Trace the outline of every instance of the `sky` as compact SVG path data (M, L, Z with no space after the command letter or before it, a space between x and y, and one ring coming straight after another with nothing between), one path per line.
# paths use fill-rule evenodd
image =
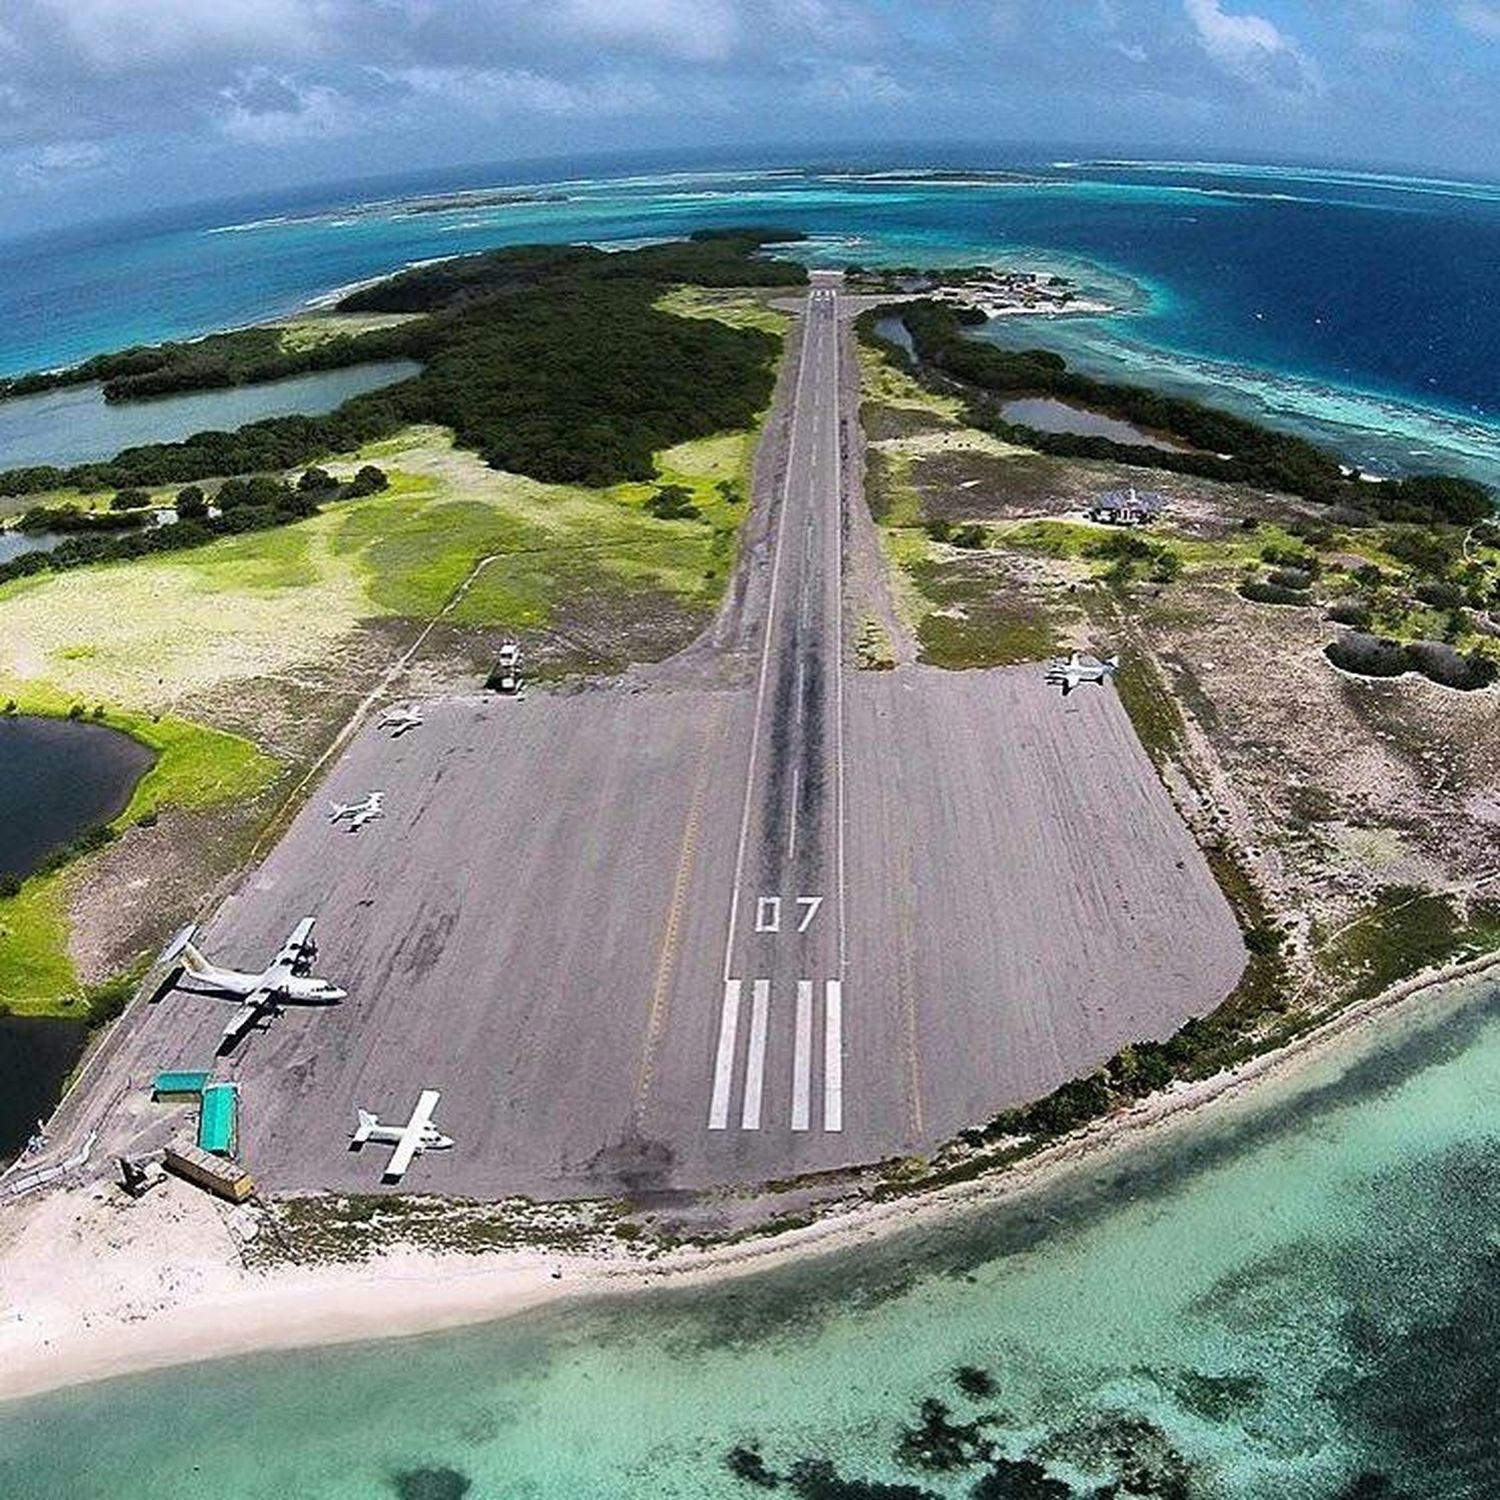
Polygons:
M5 0L0 7L0 232L369 175L582 153L774 147L820 159L839 146L888 142L1093 143L1117 153L1349 161L1500 178L1500 139L1492 115L1500 84L1500 0Z

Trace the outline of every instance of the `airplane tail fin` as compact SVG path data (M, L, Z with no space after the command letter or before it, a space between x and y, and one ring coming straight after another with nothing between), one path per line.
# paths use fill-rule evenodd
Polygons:
M377 1123L377 1115L362 1109L357 1109L358 1124L353 1134L351 1145L361 1145L366 1142Z
M201 977L211 971L212 967L201 951L189 940L184 943L180 951L180 956L183 968L190 974Z
M1104 665L1113 671L1117 671L1120 665L1120 657L1117 655L1105 659Z

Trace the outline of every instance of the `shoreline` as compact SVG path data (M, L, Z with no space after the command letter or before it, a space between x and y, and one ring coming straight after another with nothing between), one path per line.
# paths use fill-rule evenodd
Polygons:
M810 1259L1005 1203L1115 1152L1160 1140L1197 1120L1209 1105L1253 1100L1272 1080L1291 1081L1299 1069L1332 1059L1384 1014L1500 968L1498 952L1413 977L1342 1011L1289 1045L1201 1082L1175 1086L995 1174L889 1201L857 1204L799 1229L708 1249L668 1252L652 1262L633 1256L510 1250L475 1256L402 1249L376 1259L259 1271L246 1268L227 1210L176 1183L130 1204L108 1180L40 1196L0 1219L0 1261L0 1401L14 1401L116 1377L247 1355L414 1336L491 1322L566 1300L712 1284Z

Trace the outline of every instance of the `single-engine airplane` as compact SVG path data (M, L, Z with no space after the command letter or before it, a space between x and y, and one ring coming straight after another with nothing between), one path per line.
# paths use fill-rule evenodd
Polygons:
M404 708L392 708L387 710L379 722L378 727L391 730L391 738L396 738L410 730L421 725L424 721L422 716L415 706Z
M399 1182L415 1155L430 1150L444 1150L452 1147L455 1141L439 1132L432 1122L432 1116L440 1096L439 1091L428 1089L421 1092L414 1110L404 1125L382 1124L376 1114L362 1109L357 1110L357 1125L351 1137L350 1150L359 1150L368 1142L394 1146L393 1151L381 1178L386 1184Z
M1090 683L1102 685L1117 673L1120 663L1119 656L1102 659L1086 656L1074 650L1066 660L1052 663L1046 671L1045 680L1049 686L1059 686L1064 698L1082 684Z
M383 801L384 791L371 791L363 801L352 803L332 802L329 817L329 823L336 824L342 820L348 819L348 832L357 833L366 823L384 816Z
M227 1051L263 1018L278 1015L286 1004L311 1005L335 1004L346 997L347 992L325 980L310 976L310 968L318 949L312 935L315 919L307 916L298 923L267 969L257 974L220 967L210 962L193 943L196 926L185 928L162 953L161 963L180 962L180 968L168 987L238 1000L240 1007L224 1028L219 1051Z

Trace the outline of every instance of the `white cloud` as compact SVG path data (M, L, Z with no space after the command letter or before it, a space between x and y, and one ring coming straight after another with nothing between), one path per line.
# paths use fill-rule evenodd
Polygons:
M661 103L661 94L654 84L618 76L572 82L522 69L493 69L419 66L384 73L380 76L402 84L418 95L441 99L461 109L485 116L533 113L556 115L624 114L649 109Z
M733 50L739 30L737 13L729 0L562 0L558 21L564 33L585 44L638 49L690 61L708 62L725 60Z
M1478 0L1467 0L1457 8L1456 15L1460 25L1471 32L1487 39L1500 39L1500 4L1482 3Z
M1184 10L1202 48L1222 69L1245 82L1288 93L1322 92L1322 80L1314 64L1303 54L1298 45L1267 18L1256 14L1232 14L1224 10L1222 0L1184 0Z
M303 55L319 44L325 0L42 0L42 5L96 73L115 76L176 61L198 65L227 58L257 58Z
M84 140L56 142L42 147L18 159L12 167L14 176L21 184L31 187L49 187L93 173L104 167L111 160L107 148L100 142Z
M883 65L865 63L850 63L820 74L809 81L800 92L805 103L821 108L848 109L902 103L911 97L910 91Z
M360 113L346 96L323 84L304 84L260 66L244 71L234 83L218 91L222 107L216 122L222 134L241 143L259 146L278 146L313 139L349 135L360 124Z

